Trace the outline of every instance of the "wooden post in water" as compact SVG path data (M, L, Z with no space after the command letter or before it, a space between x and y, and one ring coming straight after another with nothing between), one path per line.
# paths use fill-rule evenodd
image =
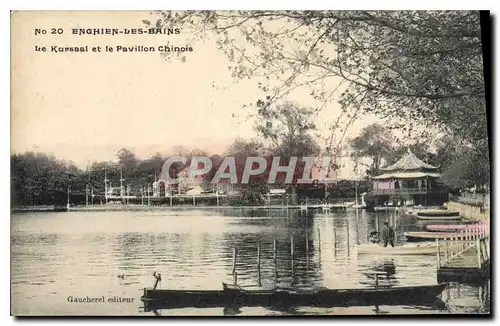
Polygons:
M485 252L483 248L484 246L484 240L480 240L480 246L481 254L482 262L485 262L487 258Z
M437 269L440 269L441 265L440 260L440 253L439 238L436 238L437 255Z
M490 258L490 243L489 238L490 240L489 235L485 240L485 248L488 259Z
M333 231L334 237L333 244L334 254L336 257L336 253L337 249L336 247L337 245L337 240L336 229L334 226Z
M309 243L308 234L308 229L306 228L305 238L306 248L306 273L310 272L309 271L309 246L308 241Z
M308 237L308 231L306 228L305 237L305 241L306 253L307 255L309 250Z
M454 256L454 237L452 236L450 236L448 243L449 241L449 248L450 252L449 255L449 259L452 260Z
M458 235L458 249L457 247L458 252L461 252L463 243L462 235L462 231L459 231L457 237Z
M480 238L478 237L476 241L476 245L477 255L478 268L480 269L482 265L481 258L481 253L480 242Z
M260 239L258 239L257 244L257 267L260 271L260 248L261 250L260 245Z
M259 237L257 244L257 263L258 281L258 285L260 288L261 284L261 279L260 262L260 239Z
M449 257L449 249L450 251L449 242L449 238L445 237L444 239L445 243L445 261L448 261Z
M275 237L273 240L273 256L275 272L275 282L277 282L278 275L277 268L277 241Z
M318 251L321 252L321 239L320 230L321 229L317 228L318 236Z
M350 255L350 241L349 232L350 234L349 225L349 221L350 220L346 219L346 241L347 257L351 256Z
M237 251L236 247L233 247L233 268L232 272L233 276L233 279L236 280L236 266ZM235 283L236 285L236 281L235 280Z
M276 261L277 246L277 242L276 238L274 238L273 243L273 248L274 260Z
M462 251L463 250L465 250L468 246L468 235L467 230L464 230L462 235L463 237Z
M398 209L396 208L393 215L393 220L394 236L394 243L396 246L397 242L397 238L398 240L397 233L397 213Z
M360 244L359 239L359 210L360 209L356 208L356 244L358 245ZM356 203L357 205L357 201L356 199Z

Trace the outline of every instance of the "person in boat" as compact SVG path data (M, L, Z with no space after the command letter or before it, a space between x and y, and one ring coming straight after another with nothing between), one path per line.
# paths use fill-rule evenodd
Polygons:
M385 227L383 231L384 247L388 247L387 246L389 243L393 248L394 246L395 232L393 228L391 227L387 221L383 223Z
M380 241L378 236L378 232L376 231L372 231L370 234L370 243L378 243Z

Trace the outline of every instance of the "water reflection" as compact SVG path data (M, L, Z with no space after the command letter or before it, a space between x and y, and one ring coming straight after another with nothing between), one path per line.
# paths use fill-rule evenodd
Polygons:
M389 217L396 221L397 233L420 230L426 227L411 216L395 217L386 212L377 214L342 210L328 213L294 210L219 209L209 210L150 212L103 212L55 214L17 214L12 216L11 244L12 260L12 313L17 314L58 314L135 315L140 301L140 288L151 286L153 270L162 273L161 288L176 289L221 289L221 282L231 283L233 279L233 249L237 248L236 267L239 285L259 287L266 289L285 288L313 289L319 287L336 288L360 288L374 286L374 271L384 271L388 274L379 278L380 285L393 286L436 284L436 274L433 256L419 257L394 256L390 259L373 256L356 256L355 244L367 242L370 231L380 228ZM339 309L300 307L284 311L259 308L218 309L209 311L205 309L162 311L157 309L157 314L203 314L212 313L221 315L284 314L333 314L416 313L440 312L440 308L404 307L383 307L376 308L343 308ZM441 297L451 313L489 313L489 286L477 287L451 284ZM70 294L81 295L117 295L135 298L136 304L84 306L69 305L64 299Z

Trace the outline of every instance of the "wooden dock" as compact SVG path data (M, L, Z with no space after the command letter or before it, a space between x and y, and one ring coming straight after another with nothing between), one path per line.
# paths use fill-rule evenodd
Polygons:
M444 257L440 254L436 253L437 261L437 276L438 282L481 283L490 278L490 244L489 221L483 221L480 228L476 230L467 230L457 235L452 233L449 238L445 238L444 240L436 239L436 241L441 248L447 248L444 252Z
M327 204L305 205L271 205L249 206L215 205L171 205L173 206L165 205L136 205L132 204L128 205L122 204L107 204L105 205L99 205L77 206L71 207L68 211L82 211L86 212L107 211L158 211L181 210L190 210L194 209L199 210L212 210L216 209L225 210L239 209L246 210L280 210L284 211L291 210L299 210L303 211L314 210L319 210L325 213L329 213L334 210L339 209L343 209L343 210L351 208L348 204Z

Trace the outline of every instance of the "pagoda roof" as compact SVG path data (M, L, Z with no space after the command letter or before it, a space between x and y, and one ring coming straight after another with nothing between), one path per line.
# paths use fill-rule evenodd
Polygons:
M375 180L394 179L417 179L426 177L439 178L441 174L434 172L389 172L391 173L387 173L374 177L371 178Z
M414 170L419 170L426 169L437 170L437 168L424 162L418 158L408 149L408 153L395 163L389 166L381 169L387 171L394 171L401 170L399 171Z

